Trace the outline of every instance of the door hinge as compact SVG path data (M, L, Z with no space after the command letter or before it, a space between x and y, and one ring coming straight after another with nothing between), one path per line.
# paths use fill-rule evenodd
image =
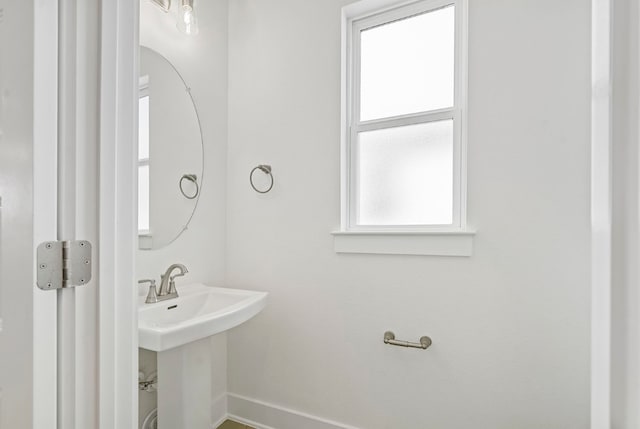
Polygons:
M37 249L37 286L43 290L50 290L73 287L87 284L91 280L92 274L92 247L90 242L81 240L79 241L52 241L41 243Z

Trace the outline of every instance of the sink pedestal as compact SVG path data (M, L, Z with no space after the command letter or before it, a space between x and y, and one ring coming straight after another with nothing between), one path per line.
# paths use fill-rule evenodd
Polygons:
M267 292L251 291L207 286L202 284L179 286L179 297L147 305L144 296L139 297L138 319L139 347L157 352L157 368L158 428L163 429L211 429L213 424L221 423L226 414L226 331L250 319L260 312L266 305Z
M158 429L166 429L186 428L193 429L210 429L212 424L220 420L225 415L226 369L226 334L222 333L215 336L199 340L171 349L163 351L157 353L158 389Z

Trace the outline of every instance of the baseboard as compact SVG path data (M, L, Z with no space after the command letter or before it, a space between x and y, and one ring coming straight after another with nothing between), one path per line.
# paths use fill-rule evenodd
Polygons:
M229 419L229 416L226 414L216 422L211 424L211 429L216 429L221 425L227 420Z
M228 414L228 419L241 424L257 429L275 429L275 428L258 423L249 419L230 414L229 416Z
M260 429L360 429L355 427L322 418L273 404L235 394L227 393L227 414L228 418L243 424Z
M227 420L229 419L229 416L225 414L225 416L224 416L216 422L211 424L211 429L216 429L221 425Z
M223 393L217 397L212 400L211 407L211 414L213 423L211 428L215 429L223 423L227 418L227 394Z

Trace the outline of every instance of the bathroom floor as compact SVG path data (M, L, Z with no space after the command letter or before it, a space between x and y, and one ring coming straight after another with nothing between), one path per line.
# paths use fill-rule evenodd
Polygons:
M223 424L218 427L218 429L253 429L255 428L239 423L230 420L226 420Z

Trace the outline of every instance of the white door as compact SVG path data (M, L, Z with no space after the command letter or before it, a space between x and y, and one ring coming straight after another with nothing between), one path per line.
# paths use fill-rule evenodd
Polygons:
M137 41L133 20L137 20L137 3L126 0L0 0L0 429L133 429L137 421L137 326L133 259L135 247L134 165L120 162L122 157L134 159L137 85L136 51ZM93 242L92 281L81 287L44 291L36 288L36 247L44 241L81 239Z

